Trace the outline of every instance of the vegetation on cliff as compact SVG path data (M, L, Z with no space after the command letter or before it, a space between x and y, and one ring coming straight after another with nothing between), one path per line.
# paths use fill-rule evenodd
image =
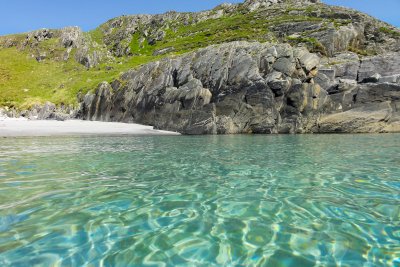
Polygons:
M312 52L318 53L322 56L332 56L338 52L353 51L363 56L372 55L386 51L399 51L400 30L356 11L322 4L317 1L249 0L244 3L236 5L226 4L219 6L212 10L198 13L182 13L170 12L160 15L144 15L124 16L110 20L92 31L84 33L77 26L60 30L40 30L30 33L0 37L0 106L13 107L19 109L27 109L35 104L50 101L56 104L76 105L78 93L84 94L98 85L102 81L111 81L120 76L123 72L149 62L178 55L211 45L241 40L277 43L288 43L294 46L305 46Z

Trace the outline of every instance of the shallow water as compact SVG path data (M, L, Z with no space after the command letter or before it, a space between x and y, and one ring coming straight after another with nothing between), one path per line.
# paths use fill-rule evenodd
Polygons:
M176 137L88 137L0 139L0 266L254 266L400 266L400 135L304 135L300 136L226 136Z

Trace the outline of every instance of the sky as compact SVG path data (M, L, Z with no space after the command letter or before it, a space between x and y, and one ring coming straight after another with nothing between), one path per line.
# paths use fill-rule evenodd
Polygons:
M135 14L152 14L163 13L170 10L183 11L197 11L210 9L224 2L238 3L243 0L0 0L0 35L4 35L14 33L26 32L42 28L61 28L67 26L79 26L87 31L95 28L109 19L122 15ZM325 3L350 7L362 11L394 25L400 27L400 18L399 14L400 6L400 0L323 0Z

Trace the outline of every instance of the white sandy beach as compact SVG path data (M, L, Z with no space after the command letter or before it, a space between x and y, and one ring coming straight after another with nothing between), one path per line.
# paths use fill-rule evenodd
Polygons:
M57 121L49 120L29 120L21 118L16 119L12 118L0 118L0 137L18 137L41 136L60 136L83 135L131 135L135 136L152 135L179 135L179 133L157 130L153 129L153 127L136 124L117 123L109 122L86 121L78 120Z

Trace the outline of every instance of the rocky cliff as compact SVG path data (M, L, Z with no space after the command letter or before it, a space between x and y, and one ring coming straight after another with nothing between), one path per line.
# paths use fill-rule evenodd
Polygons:
M400 40L399 29L354 10L326 5L317 0L248 0L240 4L223 4L211 10L197 13L184 13L170 12L159 15L143 15L123 16L110 20L92 32L84 33L77 26L58 30L41 30L26 34L0 37L0 58L11 53L24 55L16 64L29 57L37 61L38 66L45 64L55 66L35 76L39 88L35 90L25 89L26 82L19 89L24 95L9 94L10 90L2 90L2 84L13 86L18 83L12 80L13 70L0 67L0 104L5 103L10 107L17 107L21 101L30 103L39 99L42 103L49 100L62 107L76 105L75 95L79 92L79 118L93 120L134 122L153 125L161 129L178 131L187 134L283 133L362 132L399 132ZM104 80L95 90L92 85ZM47 103L53 110L61 110ZM35 110L41 110L35 102Z
M365 58L361 59L354 53L339 54L332 58L322 58L303 47L294 48L287 44L235 42L210 47L178 57L166 59L148 64L136 70L129 71L111 83L102 83L94 94L85 95L82 105L81 118L93 120L133 122L152 125L160 129L176 131L186 134L282 133L372 132L389 132L400 131L400 53Z
M84 96L81 112L82 118L94 120L135 122L153 125L158 128L189 134L281 133L400 132L400 66L399 39L395 30L384 30L379 22L361 13L337 7L329 7L316 1L306 1L298 2L274 0L248 0L243 5L231 6L222 13L242 8L250 14L269 16L269 21L274 21L274 17L281 17L283 12L288 16L310 16L305 20L282 21L269 26L279 41L266 43L252 42L234 42L211 46L183 56L164 59L127 72L111 83L101 83L95 93ZM285 38L292 44L279 44ZM332 19L332 23L327 23L326 19Z

